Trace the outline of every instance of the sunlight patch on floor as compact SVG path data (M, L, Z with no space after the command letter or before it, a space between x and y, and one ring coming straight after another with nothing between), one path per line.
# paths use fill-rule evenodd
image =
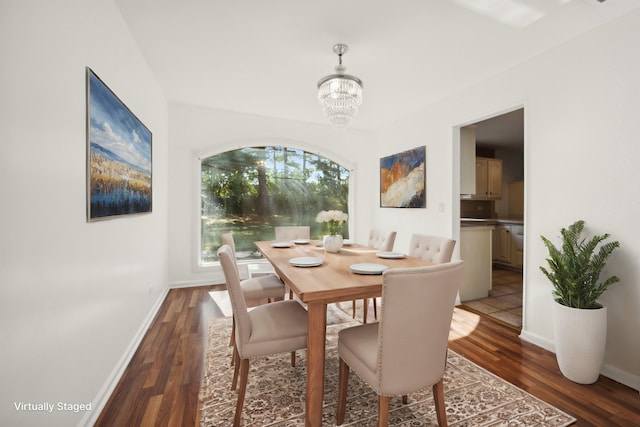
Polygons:
M451 341L459 339L464 338L472 334L480 323L481 316L477 314L470 312L465 313L465 316L456 316L455 312L458 310L465 310L457 307L454 310L454 314L452 322L452 326L450 330L449 339Z

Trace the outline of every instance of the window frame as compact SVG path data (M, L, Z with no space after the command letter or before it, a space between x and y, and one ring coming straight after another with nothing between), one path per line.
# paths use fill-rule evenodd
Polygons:
M194 178L194 222L193 241L192 250L193 268L195 272L212 271L220 271L220 261L208 262L203 262L201 256L202 234L201 205L202 184L201 180L202 160L225 152L247 148L256 148L270 146L288 148L305 151L320 156L340 165L349 171L349 177L348 182L349 188L347 204L349 211L349 218L347 222L349 236L353 236L355 211L355 185L356 169L355 164L343 157L327 150L319 150L317 146L298 141L285 139L263 138L220 145L196 154L193 162ZM250 259L248 260L238 260L238 265L267 264L265 259Z

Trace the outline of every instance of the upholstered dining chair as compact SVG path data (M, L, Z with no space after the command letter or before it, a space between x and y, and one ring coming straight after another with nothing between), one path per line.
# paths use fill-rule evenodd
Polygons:
M299 239L310 239L310 226L276 226L275 229L275 240L284 242Z
M246 300L261 300L265 299L271 302L278 299L284 299L284 285L277 275L273 274L267 274L267 275L249 278L241 281L241 286ZM228 245L231 249L233 261L237 270L237 261L235 253L235 242L232 233L224 233L221 237L223 245Z
M379 426L387 426L390 396L402 396L405 404L408 394L432 386L438 423L441 427L447 425L444 399L443 378L446 366L449 332L457 293L461 284L463 260L425 267L389 269L384 272L380 322L346 328L339 332L338 348L339 358L339 391L337 413L337 424L342 425L345 417L349 373L351 369L378 394Z
M245 279L240 281L240 286L244 296L245 300L266 300L270 302L277 300L283 300L285 293L285 286L279 278L273 273L268 275ZM235 254L235 241L232 233L224 233L221 237L222 243L230 248L233 264L239 277L240 277ZM235 335L235 320L232 324L232 329L230 345L234 345Z
M410 242L408 254L410 256L422 259L426 261L430 261L437 264L450 262L452 256L456 241L445 237L431 235L413 234Z
M310 239L310 226L276 226L275 229L275 240L282 242L286 242L298 239L305 240ZM293 292L290 288L289 293L289 298L292 299L293 297Z
M240 377L240 385L233 425L239 427L242 415L242 411L248 378L250 359L280 353L292 352L295 356L295 351L307 347L307 311L295 300L287 300L261 305L249 311L248 310L231 249L228 245L223 245L218 250L218 254L225 277L232 306L234 319L237 326L236 330L234 351L235 363L231 389L235 390L237 385L238 373ZM296 358L292 357L292 363Z
M388 252L393 251L394 244L397 232L395 231L386 232L376 229L371 229L369 235L368 246L377 249L382 252ZM367 323L368 311L368 298L363 298L363 323ZM377 301L375 297L373 300L374 318L377 319ZM352 307L352 317L355 318L356 312L356 300L353 300Z

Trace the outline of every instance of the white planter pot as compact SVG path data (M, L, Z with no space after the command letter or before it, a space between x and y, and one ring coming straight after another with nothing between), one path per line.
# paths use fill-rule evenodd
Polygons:
M343 235L325 235L323 241L323 246L327 252L335 253L339 252L343 245Z
M553 305L552 313L554 338L557 362L563 375L574 382L582 384L591 384L597 381L603 364L606 344L607 326L607 312L606 307L595 309L577 309L564 306L556 301Z

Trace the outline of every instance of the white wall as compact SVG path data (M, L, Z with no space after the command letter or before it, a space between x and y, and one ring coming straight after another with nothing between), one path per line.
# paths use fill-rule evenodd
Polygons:
M637 42L640 38L640 11L635 11L602 27L443 101L381 131L376 156L389 153L384 141L401 141L401 149L421 144L427 144L427 211L375 210L373 222L399 223L397 242L402 246L412 231L438 231L445 235L459 236L459 230L448 228L447 218L457 205L456 157L459 150L452 129L524 105L525 109L525 171L526 195L525 218L525 306L523 337L552 350L551 287L537 267L545 264L546 252L539 235L556 238L560 229L579 219L585 219L589 233L609 233L622 243L603 275L616 274L622 279L603 296L602 301L608 308L608 345L603 373L640 390L640 266L638 262L640 251L636 221L640 213L637 184L640 180L639 158L640 110L640 57L637 52ZM437 208L444 203L444 216Z
M151 313L166 291L168 283L167 146L168 106L112 0L62 0L53 2L3 1L0 5L0 193L2 233L0 239L0 328L3 345L0 367L0 425L67 426L88 422L99 415L100 398L109 397L108 389ZM86 223L86 185L85 66L90 66L153 132L153 214L93 223ZM93 411L67 412L16 411L14 404L19 403L91 403Z
M199 158L242 147L268 144L294 147L319 154L351 169L352 181L351 189L354 193L355 204L350 206L351 224L351 238L364 242L368 237L368 226L371 215L371 204L367 197L369 186L374 184L368 172L369 165L361 159L368 159L368 152L374 143L374 134L348 128L334 129L329 125L321 125L275 119L259 116L175 104L171 104L169 111L170 134L169 167L170 220L169 235L170 283L174 286L187 286L197 284L224 283L224 278L218 268L198 268L197 237L200 206L199 177L200 167Z
M370 163L376 171L379 167L379 158L419 146L426 146L426 209L375 208L372 222L375 226L385 229L391 228L397 232L394 250L407 253L412 234L432 234L453 237L455 224L452 219L459 210L459 195L453 198L453 155L452 144L453 128L439 125L446 119L446 113L434 109L425 114L418 114L381 129L377 136L378 140L377 149L369 151L372 156ZM456 167L457 175L456 181L459 189L459 166ZM376 195L373 206L379 206ZM371 190L379 193L379 187Z

